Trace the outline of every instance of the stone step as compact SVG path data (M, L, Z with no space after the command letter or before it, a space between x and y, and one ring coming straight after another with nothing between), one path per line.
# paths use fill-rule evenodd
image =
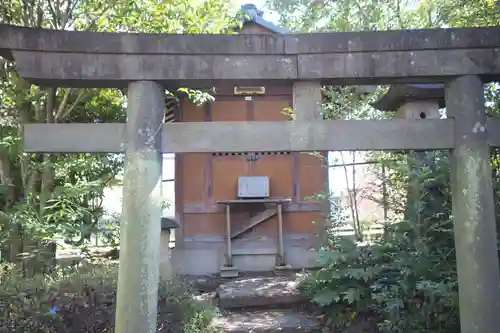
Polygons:
M240 311L230 311L222 314L223 316L215 320L214 327L226 333L274 333L278 332L283 333L305 333L320 332L320 322L313 317L302 313L296 310L287 309L283 310L262 310Z
M217 295L219 299L219 307L225 309L248 308L253 307L260 308L258 307L273 308L280 307L284 308L290 306L306 302L306 298L301 295L297 289L298 282L296 275L290 276L269 277L251 278L244 278L231 281L220 285L217 290Z

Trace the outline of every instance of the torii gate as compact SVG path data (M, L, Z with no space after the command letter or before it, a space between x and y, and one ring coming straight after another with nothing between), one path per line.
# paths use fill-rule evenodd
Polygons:
M177 35L74 32L24 28L0 25L0 54L15 60L20 75L34 84L74 87L128 87L127 124L30 124L25 127L25 150L32 152L126 152L116 333L155 332L157 296L161 208L160 204L161 152L327 151L332 150L418 150L451 149L453 206L460 298L461 333L494 333L500 326L500 282L491 171L488 159L490 146L500 147L500 122L496 119L487 119L484 106L483 83L500 78L500 27L348 33L293 34L281 36L259 35ZM298 119L290 122L212 123L183 123L163 124L164 88L181 86L197 88L235 84L294 84L295 111ZM353 121L320 121L320 83L342 84L445 83L449 119Z

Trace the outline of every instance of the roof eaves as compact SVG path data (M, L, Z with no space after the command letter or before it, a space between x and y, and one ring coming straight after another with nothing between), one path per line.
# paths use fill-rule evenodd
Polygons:
M292 32L284 28L278 26L269 21L266 20L261 17L258 16L244 22L245 23L250 23L252 22L272 32L280 34L289 34Z

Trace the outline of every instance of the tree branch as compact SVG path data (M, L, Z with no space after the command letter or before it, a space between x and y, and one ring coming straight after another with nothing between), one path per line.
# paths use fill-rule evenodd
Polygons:
M78 94L75 100L70 107L66 109L66 113L65 111L58 119L56 116L55 122L56 122L60 119L65 119L68 115L72 114L71 113L75 108L83 96L85 91L86 90L82 89L78 92Z
M67 104L72 88L68 88L65 92L64 96L59 105L54 118L56 119L56 123L58 119L61 119L61 117Z

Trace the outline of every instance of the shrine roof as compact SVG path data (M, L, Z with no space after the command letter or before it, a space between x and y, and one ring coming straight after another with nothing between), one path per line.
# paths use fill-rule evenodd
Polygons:
M276 25L270 21L263 18L264 12L258 9L254 4L245 4L241 6L241 11L246 12L246 15L242 18L243 24L252 23L256 24L269 31L273 33L280 34L287 34L292 32L282 27Z

